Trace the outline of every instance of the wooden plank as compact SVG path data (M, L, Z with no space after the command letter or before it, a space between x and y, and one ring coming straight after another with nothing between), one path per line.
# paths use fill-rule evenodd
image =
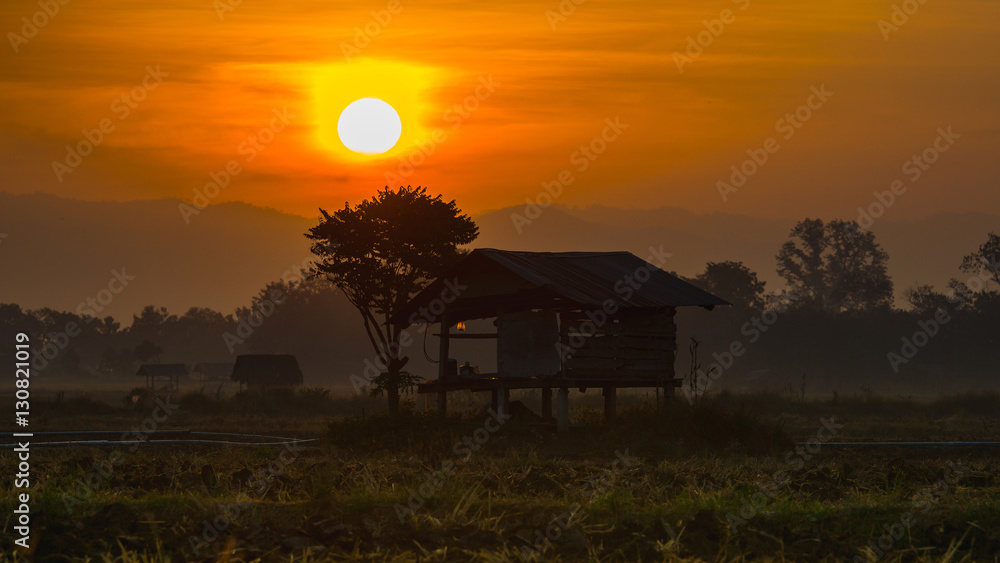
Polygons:
M581 377L537 378L520 378L506 379L502 383L496 380L478 381L461 381L447 380L443 382L431 381L418 384L417 393L435 393L443 391L458 391L462 390L477 391L490 391L502 387L506 389L528 389L565 387L569 388L590 387L603 387L612 386L616 388L651 388L659 386L664 383L678 387L683 383L681 379L662 378L654 374L645 373L644 377L621 376L614 372L603 371L595 376Z
M568 370L568 377L573 378L645 378L658 379L662 377L669 379L674 376L667 371L660 370L628 368L606 369L601 369L590 367L579 367L577 368Z
M568 356L565 362L571 365L579 365L580 362L595 361L600 362L606 360L633 361L652 361L657 362L666 366L673 365L675 358L673 351L645 351L627 350L621 351L582 349Z
M647 351L666 351L673 352L676 348L674 341L643 341L641 342L632 340L627 342L627 344L622 346L622 348L630 350Z
M648 360L634 360L625 360L622 367L626 370L644 370L665 373L667 372L672 364L664 361Z
M644 352L651 352L667 354L672 354L676 349L674 342L668 341L636 341L632 340L626 341L623 340L615 341L608 339L599 339L595 338L586 340L583 345L577 347L569 346L570 351L576 354L581 354L592 353L604 355L610 352L615 353L625 353L629 351Z
M497 342L497 371L504 376L528 376L544 374L557 374L561 369L559 352L557 345L559 341L557 315L552 311L518 311L498 315L498 333L501 335Z
M669 330L665 329L659 330L655 329L645 330L626 327L620 327L612 325L607 325L600 327L595 331L584 330L580 325L571 325L566 331L568 335L587 337L593 335L628 336L652 338L671 338L676 336L676 330L672 329Z
M494 339L498 338L498 334L494 333L472 333L456 332L449 335L450 339ZM432 335L440 337L440 333Z
M625 348L623 356L627 359L645 359L658 360L673 363L675 356L674 352L671 350L652 350L629 348Z
M619 350L613 349L591 348L581 348L574 351L569 355L567 359L573 358L577 359L588 358L609 359L618 358L621 354Z
M574 358L567 359L565 365L566 369L571 371L579 369L614 370L625 367L625 360L614 358Z

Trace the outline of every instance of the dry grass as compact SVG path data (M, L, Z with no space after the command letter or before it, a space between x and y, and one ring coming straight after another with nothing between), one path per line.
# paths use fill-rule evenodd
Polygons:
M364 420L320 415L308 409L338 404L307 396L290 412L270 414L239 413L239 403L191 397L163 426L321 436L320 444L292 455L268 448L151 447L129 452L105 476L95 469L108 459L109 449L85 448L33 450L35 560L55 561L88 556L94 561L319 561L323 560L474 561L739 561L743 560L840 561L863 555L865 546L911 511L916 521L880 561L995 561L1000 549L1000 461L995 450L916 450L846 451L823 447L797 469L787 461L794 442L814 436L822 418L835 416L847 438L890 435L897 440L956 435L978 440L995 435L999 415L989 413L995 397L966 397L919 405L900 400L877 404L866 398L801 403L776 397L725 397L698 408L677 406L665 416L637 407L624 407L616 428L585 428L557 440L542 428L506 426L470 455L456 453L455 444L475 435L483 421L447 422L414 413L397 422L367 414ZM80 403L46 413L48 429L90 427L99 418L124 429L141 421L145 412ZM412 513L399 518L396 511L449 460L455 468ZM10 515L12 458L2 457L0 511ZM195 554L190 541L228 511L234 516ZM576 510L547 547L532 551L539 534ZM8 520L0 548L11 554L11 532ZM615 463L626 450L637 459L626 467ZM594 411L577 410L577 421L597 417ZM81 489L77 480L92 480L92 491ZM956 466L963 470L950 482L945 479ZM747 517L731 529L732 515ZM232 409L231 414L212 414L213 408ZM284 397L286 408L299 399ZM774 480L784 470L788 481Z

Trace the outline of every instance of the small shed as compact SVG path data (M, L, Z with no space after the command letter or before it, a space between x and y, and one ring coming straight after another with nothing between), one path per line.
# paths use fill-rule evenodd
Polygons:
M303 374L294 355L247 354L238 356L231 375L231 379L240 383L241 390L245 386L249 389L263 389L279 387L294 387L303 383Z
M179 378L188 376L188 371L187 366L183 364L142 364L135 375L140 376L146 377L146 387L153 391L156 391L156 378L166 378L168 382L167 390L172 391L179 391Z
M420 393L437 393L439 412L445 414L449 390L492 391L497 411L506 412L509 389L542 389L542 417L552 418L552 389L558 389L556 422L560 432L568 429L568 389L603 389L606 419L614 419L617 388L662 388L667 396L682 382L675 377L676 331L674 320L677 307L697 306L709 309L730 303L670 274L628 252L571 252L551 253L477 249L470 252L419 293L390 320L401 328L417 324L439 323L439 378L417 386ZM447 366L452 339L497 338L497 373L459 374ZM496 332L477 334L451 331L451 327L469 320L495 318Z
M217 362L203 362L195 365L192 374L197 375L201 383L220 382L230 381L235 363Z

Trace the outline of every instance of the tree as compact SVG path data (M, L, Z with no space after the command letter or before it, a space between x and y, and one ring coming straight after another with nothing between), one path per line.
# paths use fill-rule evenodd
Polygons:
M962 272L977 275L987 273L991 276L985 282L984 286L988 286L990 280L1000 286L1000 237L992 232L988 234L987 241L982 244L977 251L964 257L960 268Z
M790 240L784 243L777 256L778 274L786 280L800 305L832 313L848 311L867 311L890 306L893 298L893 284L887 272L888 255L876 241L873 233L861 231L854 221L833 220L825 224L819 219L804 219L790 231Z
M159 362L159 357L164 350L149 340L144 340L134 349L134 355L135 359L142 363L146 363L151 359L156 358L158 364Z
M949 297L942 293L936 292L931 284L921 284L905 290L903 297L913 308L914 311L922 315L932 314L939 310L948 310L950 306Z
M695 280L695 284L707 291L728 300L736 306L754 309L761 309L764 305L764 289L765 283L759 280L757 274L738 261L725 261L723 262L708 262L704 272L698 275Z
M387 187L372 198L352 208L348 205L331 214L320 208L322 219L305 236L314 241L310 249L318 258L314 265L317 275L323 275L343 292L362 317L366 334L385 370L374 382L374 392L385 390L390 412L398 412L400 390L408 388L414 382L402 370L408 360L402 353L399 341L403 329L388 322L391 316L432 280L440 271L460 256L458 245L471 243L478 235L478 228L469 217L461 213L454 201L445 202L440 195L433 197L427 195L425 187L392 189Z
M127 348L117 349L113 347L108 347L103 352L97 367L98 372L110 376L128 376L133 375L134 366L133 363L135 356L134 352Z
M161 340L171 327L176 321L177 317L168 313L167 309L163 307L157 308L151 305L146 305L139 315L133 315L133 321L128 330L130 336L137 339L156 340Z

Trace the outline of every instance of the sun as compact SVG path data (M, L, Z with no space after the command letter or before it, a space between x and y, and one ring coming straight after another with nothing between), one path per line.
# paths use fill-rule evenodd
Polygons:
M391 105L378 98L361 98L349 104L340 115L337 127L339 138L346 147L355 152L370 154L378 154L386 152L396 144L402 132L402 125L399 115Z
M379 164L388 159L406 155L417 149L419 143L426 141L432 133L430 124L441 112L434 100L433 90L449 76L446 70L408 62L359 58L347 63L331 63L316 65L312 79L315 104L315 130L317 145L331 158L346 162Z

